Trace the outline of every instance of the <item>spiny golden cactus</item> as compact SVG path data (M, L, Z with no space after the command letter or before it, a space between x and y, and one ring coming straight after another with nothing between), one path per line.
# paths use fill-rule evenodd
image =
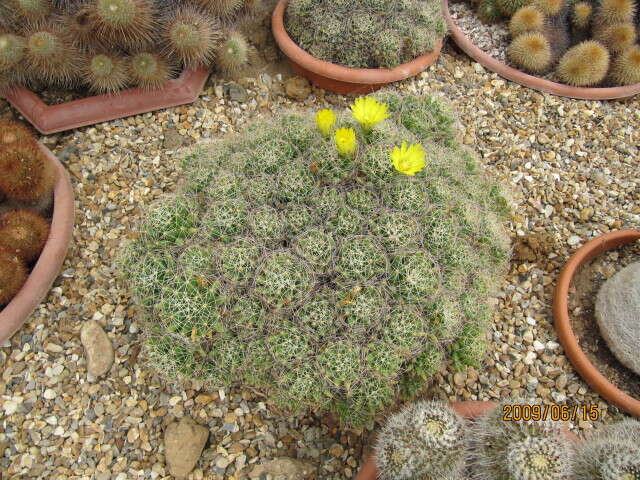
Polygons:
M615 54L620 52L632 46L635 42L637 37L635 24L631 23L619 23L601 27L596 30L593 38L603 44L608 49L610 53Z
M521 8L517 11L515 13L512 17L509 24L509 29L511 34L514 38L525 32L542 31L545 25L545 19L544 15L537 7L529 5Z
M560 60L557 70L558 75L563 82L571 85L583 87L598 85L605 77L609 68L610 55L606 48L600 43L594 40L590 40L581 43L573 47L566 52Z
M532 73L542 73L546 71L550 68L552 61L552 50L548 41L542 33L538 32L528 32L519 36L514 39L509 47L508 53L511 60L520 67Z
M621 52L613 62L610 73L611 82L615 85L628 85L640 83L640 45L634 45Z
M15 296L20 290L26 281L27 277L27 270L23 261L15 254L0 247L0 306L7 305Z
M40 215L28 210L14 210L0 215L0 247L13 253L21 258L24 262L29 263L36 260L39 256L46 242L49 235L50 226L48 221Z

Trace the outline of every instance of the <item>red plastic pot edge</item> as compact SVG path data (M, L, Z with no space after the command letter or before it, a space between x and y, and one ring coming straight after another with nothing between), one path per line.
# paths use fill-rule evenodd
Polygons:
M49 149L41 145L42 149L55 167L57 179L54 189L53 213L49 237L40 256L30 274L25 284L11 302L0 311L0 343L4 343L17 331L46 296L61 269L71 241L75 217L74 193L69 176L62 165Z
M451 407L461 416L466 419L471 420L477 419L498 406L498 403L485 401L463 401L459 402L451 402ZM372 454L367 459L356 476L355 480L377 480L379 477L379 471L376 464L374 455ZM579 437L569 431L565 423L564 430L565 435L573 442L577 442Z
M621 230L605 234L587 242L572 255L563 268L554 291L553 304L553 313L556 332L567 356L576 370L586 382L604 398L633 416L640 417L640 400L629 395L619 389L605 378L590 361L580 347L579 342L573 331L569 316L568 301L569 289L575 274L579 267L605 252L640 239L640 230Z
M318 87L341 94L368 93L379 89L393 82L399 81L418 74L436 61L442 47L443 39L439 39L433 52L421 56L409 62L390 69L366 69L345 67L317 59L298 46L288 35L284 26L284 14L288 0L279 0L272 15L272 29L274 37L279 47L288 58L295 72L307 78Z
M50 134L121 118L194 102L199 97L210 72L205 69L190 70L186 69L178 78L168 81L161 89L149 91L136 88L129 89L113 94L92 96L55 105L48 106L34 93L22 86L5 94L5 98L42 134Z
M449 13L448 0L442 0L444 15L451 35L456 44L470 57L486 68L509 80L533 89L554 95L586 100L612 100L630 97L640 92L640 84L616 87L595 87L591 88L575 87L551 81L528 74L504 64L474 45L471 41L455 23Z

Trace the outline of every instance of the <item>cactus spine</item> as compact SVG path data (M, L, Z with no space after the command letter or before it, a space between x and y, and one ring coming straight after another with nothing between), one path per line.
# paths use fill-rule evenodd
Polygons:
M230 32L226 40L218 48L216 56L216 64L221 71L229 73L235 72L245 65L246 65L249 59L249 45L244 36L238 32Z
M129 76L127 63L126 59L115 54L109 53L101 53L96 55L88 55L85 60L83 67L83 72L85 80L88 84L91 90L98 93L114 93L125 87L129 82Z
M170 79L172 71L172 67L159 55L148 52L142 52L131 57L129 69L131 78L135 84L144 89L149 90L160 88L166 81Z

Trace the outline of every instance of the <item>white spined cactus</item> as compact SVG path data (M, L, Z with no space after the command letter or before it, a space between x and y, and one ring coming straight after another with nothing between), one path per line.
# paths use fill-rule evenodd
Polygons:
M425 480L443 480L460 478L465 462L464 420L459 416L445 403L434 401L424 401L409 406L391 417L379 435L375 450L376 463L380 471L380 478L384 480L399 480L419 478Z

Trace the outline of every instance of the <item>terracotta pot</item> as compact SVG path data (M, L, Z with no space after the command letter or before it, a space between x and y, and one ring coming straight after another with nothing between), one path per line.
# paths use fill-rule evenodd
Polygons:
M555 95L578 99L595 100L606 100L630 97L640 92L640 84L616 87L595 87L591 88L575 87L555 82L524 73L499 61L473 44L472 42L456 24L451 17L448 6L448 0L443 0L443 10L450 34L457 45L469 56L486 68L509 80L530 88Z
M556 332L568 358L582 378L604 398L633 416L640 417L640 400L632 397L619 389L605 378L590 361L581 348L571 326L569 315L568 302L569 288L576 272L580 267L599 255L623 245L628 244L640 239L640 230L621 230L602 235L586 243L573 254L562 270L554 292L553 305L553 313Z
M464 401L460 402L452 402L450 405L459 415L466 419L471 420L479 418L498 406L496 402L474 401ZM374 455L370 455L358 473L355 480L377 480L379 477L379 471L376 464ZM566 424L563 427L565 435L573 442L577 442L579 438L570 432Z
M121 118L194 102L198 98L209 75L209 71L205 69L186 70L176 79L168 81L162 89L150 91L135 88L124 90L115 94L93 96L49 106L44 103L36 94L23 87L16 89L5 94L6 99L42 134L50 134Z
M399 81L418 74L436 61L442 46L442 38L437 41L434 51L391 69L366 69L345 67L317 59L298 46L288 35L284 26L284 15L288 0L279 0L272 16L272 29L275 40L282 51L288 58L295 73L308 79L317 87L342 94L363 94L375 91L393 82Z
M52 152L45 147L41 146L46 155L54 165L57 177L54 189L53 212L49 237L42 251L25 284L11 302L0 311L0 343L5 342L19 329L29 316L46 296L62 267L72 237L75 215L75 210L73 189L68 175L64 168Z

